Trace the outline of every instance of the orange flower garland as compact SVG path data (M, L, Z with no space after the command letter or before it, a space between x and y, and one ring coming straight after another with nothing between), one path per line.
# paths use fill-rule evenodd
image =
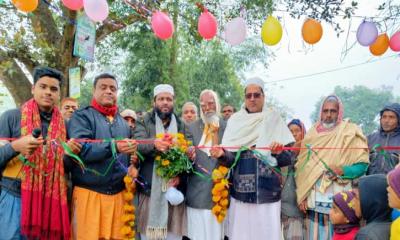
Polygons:
M226 178L226 176L229 170L228 168L223 166L219 166L218 168L213 170L212 174L212 178L214 183L214 186L211 193L212 193L212 201L214 202L214 206L212 209L212 213L216 216L218 223L222 223L227 214L227 210L229 203L229 182Z
M136 234L134 226L135 226L135 207L133 204L134 195L136 190L136 186L131 176L127 175L124 178L125 187L125 191L123 195L125 201L124 208L124 214L122 217L122 221L124 222L124 226L121 228L121 232L124 238L124 239L129 240L135 239L135 234Z

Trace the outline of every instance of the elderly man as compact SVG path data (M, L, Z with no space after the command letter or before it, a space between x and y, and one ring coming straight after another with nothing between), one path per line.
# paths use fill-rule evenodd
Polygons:
M121 112L121 115L125 120L128 124L131 129L133 130L135 127L136 122L137 118L136 112L130 109L125 109L125 110Z
M220 144L225 128L225 123L219 115L220 107L218 96L213 90L205 90L200 93L201 118L189 126L189 130L193 137L193 144L196 146L202 146L206 148L197 149L194 167L197 172L206 172L211 173L217 166L217 161L210 157L209 147ZM222 231L222 224L218 223L215 216L212 214L211 209L213 205L211 191L213 185L212 181L207 181L197 175L193 174L188 176L187 197L188 233L188 237L192 240L219 240L223 238Z
M69 239L70 233L68 210L63 160L64 153L59 141L66 141L66 131L63 118L57 107L60 97L60 91L64 76L57 70L46 67L38 67L34 69L32 92L33 98L22 105L20 109L9 110L0 117L0 138L17 138L17 139L0 147L0 169L2 177L0 183L1 188L0 203L0 239L46 239L50 236L54 239ZM76 154L80 149L81 145L71 140L68 144ZM57 144L52 140L58 140Z
M90 106L78 110L73 114L68 127L69 136L80 139L96 140L109 139L124 139L124 141L86 142L79 155L89 170L82 171L81 167L70 160L68 161L71 171L72 181L74 186L72 204L72 239L122 239L121 229L124 224L121 219L124 212L124 202L123 195L124 185L123 178L127 173L130 160L130 155L135 153L137 146L135 140L129 140L131 133L129 126L118 112L117 104L117 96L118 86L115 76L105 73L95 77L93 88L93 98ZM111 165L114 160L115 164Z
M367 175L374 174L386 174L396 166L399 162L400 150L386 150L387 155L381 154L379 153L379 149L374 149L374 147L378 145L382 147L391 146L400 146L400 104L394 103L384 107L380 112L380 129L372 134L368 136L368 144L371 151L370 156L370 165L367 172Z
M69 121L72 116L73 112L75 112L79 107L78 101L76 99L67 97L69 98L64 98L61 102L61 108L60 110L62 114L64 120Z
M282 146L294 141L293 137L279 113L265 107L264 82L259 78L253 78L248 80L245 86L245 105L229 119L222 140L222 147L218 146L211 149L211 156L218 158L220 163L233 168L230 191L231 195L231 202L229 210L229 229L228 234L230 240L255 239L267 239L276 240L281 239L281 204L280 200L281 192L280 176L278 175L279 167L286 166L291 163L291 153L287 151L282 151ZM232 152L232 147L245 147L244 150ZM270 150L260 149L268 146ZM236 154L240 154L237 159Z
M159 84L154 89L154 98L153 111L149 112L138 122L134 132L135 138L140 139L155 140L152 144L139 144L138 149L145 159L140 164L140 176L144 186L139 186L139 192L138 196L139 200L138 209L138 230L142 240L151 239L169 239L167 240L181 239L183 235L186 235L187 229L186 208L184 203L174 206L170 205L167 201L165 197L166 192L162 190L163 180L156 174L154 161L157 152L163 152L168 151L171 143L159 139L155 139L157 134L169 133L173 134L180 133L186 135L187 130L185 125L174 113L174 90L172 86L167 84ZM184 184L186 180L180 180L180 177L175 177L169 181L168 186L177 186L182 192L185 188Z
M198 116L198 110L196 105L192 102L186 102L182 107L182 119L185 124L189 124L197 120Z
M228 104L224 104L224 107L223 105L222 112L223 118L226 122L236 111L236 109L232 106Z
M319 120L307 133L302 142L302 148L299 154L296 165L297 173L296 179L297 193L297 200L300 209L305 213L307 209L306 229L307 239L331 239L333 233L333 229L329 219L329 212L332 205L332 199L333 195L343 190L349 190L351 187L351 180L362 176L366 171L368 164L368 155L366 138L359 127L348 120L343 120L343 107L339 97L332 95L323 100ZM331 147L340 149L334 149L312 150L311 156L306 146L317 147Z

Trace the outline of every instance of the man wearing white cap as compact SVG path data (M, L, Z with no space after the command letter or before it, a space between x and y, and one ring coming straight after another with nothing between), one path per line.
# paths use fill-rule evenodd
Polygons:
M182 239L182 235L186 235L187 229L186 209L184 203L174 206L170 205L167 201L165 197L166 192L162 192L162 180L156 173L154 165L154 160L157 151L164 152L168 150L170 146L168 142L157 139L152 144L139 144L138 151L145 157L144 161L140 162L140 169L139 174L143 185L139 185L138 224L138 230L142 240L162 239L175 240ZM174 113L174 90L172 86L167 84L159 84L154 89L154 99L153 110L145 115L142 119L138 121L134 133L135 139L150 139L155 140L156 134L163 133L182 133L187 136L186 126ZM185 181L177 177L170 180L168 184L170 186L177 187L181 192L185 190Z
M218 158L220 163L233 168L231 187L230 185L231 202L228 217L228 234L230 240L252 239L257 240L262 239L281 240L281 229L280 216L281 204L280 200L281 190L280 177L277 173L276 168L289 165L291 161L291 153L287 151L282 151L282 146L294 141L288 128L278 112L265 107L264 82L259 78L252 78L247 81L245 88L245 105L229 119L222 140L221 146L213 147L210 152L212 157ZM238 149L224 148L225 147L247 147L247 149L238 153ZM256 149L268 146L271 150ZM238 161L234 161L236 154L240 154Z
M121 115L125 120L133 131L134 127L135 129L135 124L137 119L137 115L136 115L135 111L134 111L130 109L126 109L120 113Z

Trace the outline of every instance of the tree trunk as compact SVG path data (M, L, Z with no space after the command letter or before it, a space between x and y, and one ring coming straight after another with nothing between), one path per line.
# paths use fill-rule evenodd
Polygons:
M2 59L2 56L0 55L0 77L5 87L10 91L11 95L15 102L16 106L19 106L25 102L32 97L31 91L32 85L21 68L14 59Z

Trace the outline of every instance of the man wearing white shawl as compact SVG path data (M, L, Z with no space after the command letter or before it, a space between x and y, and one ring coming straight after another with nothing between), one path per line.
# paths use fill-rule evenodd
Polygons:
M294 141L293 137L279 113L265 107L264 82L259 78L252 78L247 81L245 88L245 105L229 119L222 141L221 146L211 148L211 156L218 158L220 163L229 167L235 164L231 172L232 185L230 186L231 202L228 217L228 234L230 240L249 239L255 240L264 239L277 240L281 239L281 227L280 216L281 204L280 200L281 190L280 177L276 169L291 164L291 152L282 150L282 146ZM238 153L238 149L233 150L232 147L245 147L249 148ZM234 161L236 154L240 154L238 161ZM269 147L270 151L264 148ZM251 150L256 147L255 151Z

